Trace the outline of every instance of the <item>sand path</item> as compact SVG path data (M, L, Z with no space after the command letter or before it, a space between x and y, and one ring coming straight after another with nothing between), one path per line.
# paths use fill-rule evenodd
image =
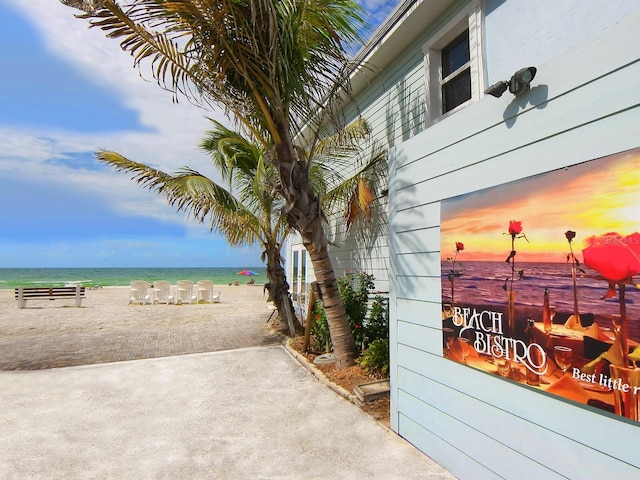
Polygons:
M185 305L129 305L129 287L117 287L89 290L80 308L73 307L73 300L39 300L27 302L27 309L18 309L11 290L0 290L0 370L28 370L72 366L215 351L279 343L281 339L267 327L267 320L273 311L268 308L262 286L215 286L215 292L221 291L221 303Z

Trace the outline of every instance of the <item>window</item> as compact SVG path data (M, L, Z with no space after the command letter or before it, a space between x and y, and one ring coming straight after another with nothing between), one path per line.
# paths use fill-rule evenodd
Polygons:
M470 99L471 99L471 75L470 60L469 37L469 31L467 30L443 48L441 53L442 76L441 81L442 113L446 113Z
M292 300L297 311L301 311L306 312L307 290L310 284L309 273L307 270L308 254L305 248L302 244L297 244L292 247L292 255L291 270L289 273L291 281L290 288L292 295Z
M432 35L430 41L423 46L425 57L427 122L432 123L480 98L483 81L481 50L481 17L480 2L472 2Z

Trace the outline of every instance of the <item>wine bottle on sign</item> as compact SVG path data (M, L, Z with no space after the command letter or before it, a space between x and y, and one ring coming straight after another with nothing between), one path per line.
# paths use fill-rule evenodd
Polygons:
M552 331L552 321L550 313L549 298L548 288L544 288L543 306L543 310L542 314L543 320L543 325L545 333L548 334Z
M540 350L537 348L529 348L529 352L528 367L526 371L526 384L534 386L540 386L540 375L534 370L541 365L542 358ZM529 345L535 343L534 332L535 327L533 319L529 318L527 320L527 327L528 341Z

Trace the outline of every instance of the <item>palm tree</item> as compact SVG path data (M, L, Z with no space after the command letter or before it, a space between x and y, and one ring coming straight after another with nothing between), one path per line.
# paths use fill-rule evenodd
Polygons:
M169 174L129 159L113 151L100 151L95 155L98 160L112 166L118 171L133 173L132 179L144 187L166 197L170 205L177 207L202 223L208 220L211 229L223 234L231 246L259 243L262 248L262 261L267 263L267 269L269 301L274 301L279 314L281 331L287 331L289 314L293 309L281 253L282 247L290 232L284 216L279 213L282 201L271 194L272 185L278 180L273 167L263 163L264 151L259 147L248 142L238 134L214 121L214 129L208 133L206 140L202 144L202 148L211 154L214 163L228 183L227 187L222 186L196 171L186 167L174 174Z
M290 320L297 328L298 322L292 314L294 310L281 254L283 245L290 232L285 217L281 214L282 200L272 194L278 183L277 175L273 166L264 163L265 150L258 145L253 144L236 132L211 119L214 126L213 130L208 131L200 147L211 156L213 163L221 173L223 179L228 181L229 191L234 187L239 200L248 210L256 212L256 220L263 219L255 223L255 235L263 246L262 261L266 261L268 282L266 286L269 294L268 301L273 301L278 311L282 332L288 329ZM192 206L203 205L209 201L217 201L213 198L200 197ZM233 238L229 238L229 232L224 232L231 245L234 245ZM201 213L199 220L204 222L204 217ZM235 228L232 233L238 233Z
M209 220L211 229L223 234L231 246L259 243L263 249L261 260L267 264L269 302L273 300L278 311L283 332L289 330L289 317L296 328L300 326L296 318L290 315L293 309L281 252L284 242L290 233L285 217L279 212L284 202L272 193L277 189L278 179L273 167L264 163L264 150L215 120L211 120L214 126L201 143L201 148L210 154L214 165L228 185L222 187L210 179L187 167L174 174L168 174L144 164L132 161L115 152L102 150L96 154L96 158L120 171L134 173L133 179L143 186L165 196L169 203L202 223ZM367 218L373 200L370 188L382 171L386 172L385 151L377 150L365 160L359 155L363 149L358 145L371 133L365 120L359 120L335 135L324 140L319 149L324 157L314 165L311 174L314 185L322 201L323 209L336 212L342 208L348 229L356 215ZM352 155L348 163L356 169L352 177L345 177L335 163L348 155Z
M140 67L146 60L160 86L205 107L214 105L223 106L252 138L266 150L266 156L278 172L280 194L285 202L283 212L290 226L298 231L309 254L320 287L338 368L353 365L356 355L356 348L339 293L336 276L328 254L328 245L319 198L313 188L309 172L315 156L316 138L322 133L321 126L329 125L336 102L348 89L348 65L344 45L358 40L358 27L363 24L360 7L352 0L222 0L214 2L198 0L169 1L156 0L61 0L65 4L83 9L81 18L88 19L91 25L103 29L109 37L120 39L122 48L134 56L134 65ZM304 126L312 128L313 136L306 145L308 154L293 142Z

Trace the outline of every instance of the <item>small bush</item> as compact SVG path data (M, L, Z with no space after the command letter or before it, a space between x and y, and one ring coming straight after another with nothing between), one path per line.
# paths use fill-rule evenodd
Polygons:
M321 301L317 301L314 306L313 311L313 323L311 332L314 342L314 350L325 353L332 351L332 344L328 324L322 303Z
M367 313L369 306L369 293L374 287L374 276L363 272L355 274L350 272L343 277L338 279L339 292L345 308L349 325L357 348L361 350L366 350L373 341L380 339L388 339L388 302L386 298L379 296L375 296L367 317ZM314 322L311 330L314 340L314 347L317 351L328 352L332 351L332 344L328 324L322 304L319 300L313 307L313 316Z
M367 311L368 293L374 286L374 276L360 271L358 274L348 273L343 277L338 280L339 291L344 305L348 320L357 348L364 348L364 343L366 335L365 326L365 319Z
M364 368L366 372L379 378L388 376L389 370L389 339L377 339L370 344L369 348L355 361Z
M369 314L364 325L364 335L363 348L368 348L370 344L379 339L388 339L389 335L388 316L388 300L381 296L376 296L373 301Z

